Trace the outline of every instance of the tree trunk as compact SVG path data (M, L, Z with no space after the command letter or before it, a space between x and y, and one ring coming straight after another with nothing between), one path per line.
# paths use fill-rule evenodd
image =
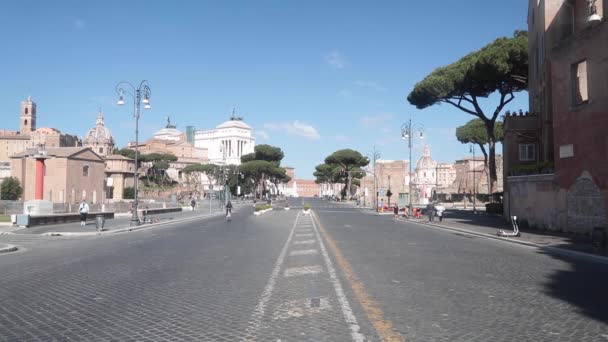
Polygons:
M484 145L485 144L478 144L484 156L484 169L483 171L486 176L488 180L488 193L491 197L492 189L491 182L489 178L489 174L487 173L488 165L488 154Z
M488 137L489 153L488 159L489 172L490 194L491 199L494 191L497 180L497 176L495 154L495 147L496 139L494 133L494 122L488 119L485 123L486 128Z

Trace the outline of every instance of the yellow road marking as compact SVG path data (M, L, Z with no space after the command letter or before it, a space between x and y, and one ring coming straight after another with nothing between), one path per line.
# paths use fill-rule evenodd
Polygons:
M326 230L314 212L313 216L323 237L326 241L329 248L333 254L337 263L342 270L358 301L364 310L369 320L382 340L388 342L405 342L404 336L393 330L393 323L384 317L383 311L367 292L363 284L358 278L354 272L353 268L343 255L341 251L333 239Z

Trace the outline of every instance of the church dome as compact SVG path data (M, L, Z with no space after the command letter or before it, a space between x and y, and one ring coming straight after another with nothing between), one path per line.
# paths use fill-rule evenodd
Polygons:
M416 165L416 169L418 170L425 169L435 169L437 165L437 162L432 159L428 146L425 146L423 153L423 155L418 161Z
M85 137L85 141L91 143L95 142L100 143L113 143L113 136L110 130L105 126L104 122L104 118L102 112L99 112L97 118L96 122L96 126L90 129Z

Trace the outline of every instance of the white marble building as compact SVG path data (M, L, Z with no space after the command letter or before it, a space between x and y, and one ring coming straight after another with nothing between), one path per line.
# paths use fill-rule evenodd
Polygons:
M195 147L208 149L208 154L209 162L215 164L230 164L239 165L241 162L241 156L254 152L255 142L252 132L252 128L239 118L233 116L231 119L219 125L212 130L195 131Z
M418 198L418 204L428 204L431 199L437 183L437 178L436 176L438 163L431 158L429 146L425 146L422 157L417 162L414 175L412 182L417 193L413 198Z

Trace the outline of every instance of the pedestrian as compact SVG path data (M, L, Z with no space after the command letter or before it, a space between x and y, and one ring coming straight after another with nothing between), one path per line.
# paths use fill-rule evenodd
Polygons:
M89 206L86 201L87 200L83 200L79 206L79 210L80 216L81 226L85 226L86 225L86 221L89 211Z
M399 208L397 203L395 203L393 207L394 217L396 219L398 218L399 212Z
M192 211L196 210L195 209L196 203L196 201L194 197L192 197L190 202L191 208L192 206Z
M429 218L429 222L433 222L434 220L435 211L435 207L433 203L432 202L427 205L427 213Z
M441 205L436 205L438 206L435 206L437 216L439 220L439 222L442 222L443 214L444 210L445 212L445 207Z
M384 210L384 202L382 198L380 201L380 211L383 212Z

